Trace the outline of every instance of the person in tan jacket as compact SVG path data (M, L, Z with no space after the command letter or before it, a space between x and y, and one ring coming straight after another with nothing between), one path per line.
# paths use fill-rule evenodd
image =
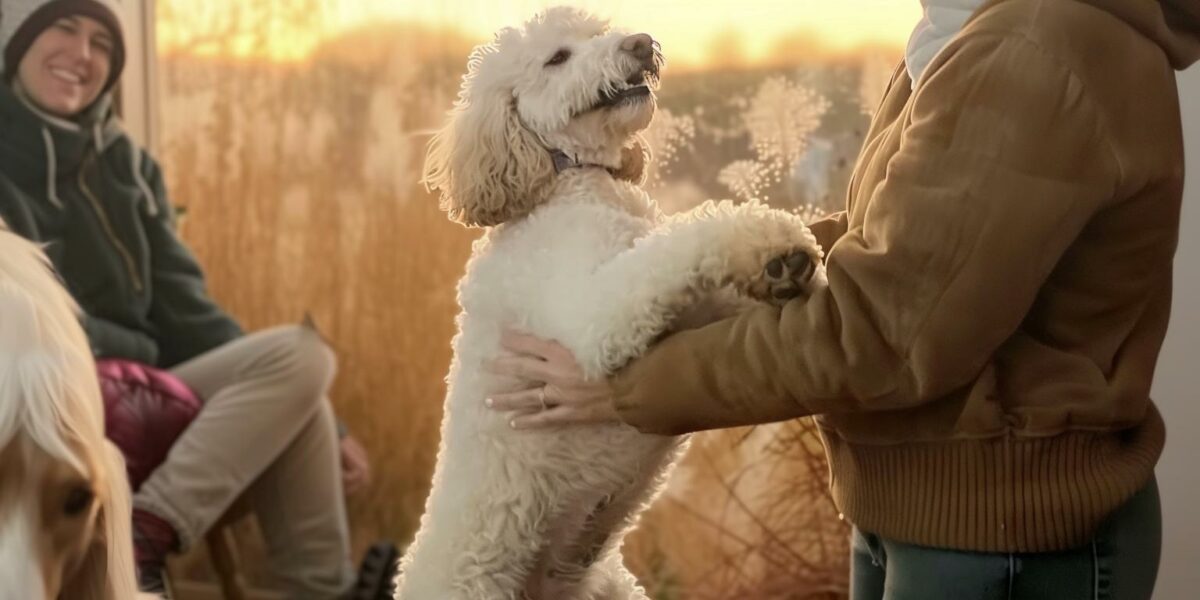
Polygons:
M1165 440L1165 427L1148 394L1167 323L1183 186L1183 145L1175 74L1200 58L1200 0L925 0L926 15L874 118L849 186L846 210L811 226L825 249L829 286L780 308L761 306L704 327L671 334L609 381L584 382L569 354L553 342L511 332L505 345L522 356L497 361L496 369L529 379L534 389L493 396L493 408L516 412L514 427L540 427L620 419L646 433L674 434L815 416L828 451L835 502L855 528L852 595L856 600L1150 598L1160 553L1161 516L1153 472ZM539 412L543 393L551 408Z

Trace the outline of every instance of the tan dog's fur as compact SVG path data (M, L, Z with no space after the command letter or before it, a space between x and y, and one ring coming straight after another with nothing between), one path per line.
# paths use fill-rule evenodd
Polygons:
M103 408L90 349L77 317L79 311L38 248L0 226L0 486L0 600L129 600L137 596L130 526L130 495L121 454L104 437Z

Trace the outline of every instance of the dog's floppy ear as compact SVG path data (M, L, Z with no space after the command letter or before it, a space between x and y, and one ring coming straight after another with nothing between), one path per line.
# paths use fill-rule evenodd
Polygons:
M434 137L427 152L423 181L428 189L440 191L441 205L451 219L468 226L493 226L528 213L541 202L555 174L552 159L535 135L521 124L511 90L501 89L470 90L485 55L492 51L485 47L476 50L471 57L469 73L464 79L463 90L445 126Z
M97 519L95 536L78 569L64 580L59 600L131 600L138 597L131 529L131 503L124 462L118 450L111 443L105 442L102 459L106 477L103 484L107 489L97 492L102 504Z

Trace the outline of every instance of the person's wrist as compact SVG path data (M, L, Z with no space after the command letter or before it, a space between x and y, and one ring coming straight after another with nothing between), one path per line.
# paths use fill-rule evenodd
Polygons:
M635 378L630 371L630 366L626 367L615 373L608 378L608 401L614 414L623 421L622 410L627 407L627 400L630 394L632 393L636 383Z

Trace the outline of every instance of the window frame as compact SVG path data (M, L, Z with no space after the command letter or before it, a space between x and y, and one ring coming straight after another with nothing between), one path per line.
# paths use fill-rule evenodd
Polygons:
M158 150L159 132L158 65L156 38L155 0L133 0L120 3L124 23L125 65L115 100L117 109L130 135L153 154Z

